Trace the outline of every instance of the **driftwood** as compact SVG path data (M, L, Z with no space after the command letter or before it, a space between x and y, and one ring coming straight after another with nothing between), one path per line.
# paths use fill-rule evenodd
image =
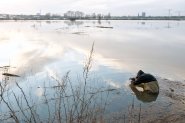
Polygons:
M17 77L21 77L19 75L7 73L3 73L2 75L6 76Z

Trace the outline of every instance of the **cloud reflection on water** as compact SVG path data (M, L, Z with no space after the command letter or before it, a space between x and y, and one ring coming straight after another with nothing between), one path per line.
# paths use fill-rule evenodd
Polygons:
M185 73L184 69L185 64L185 60L182 56L182 53L185 52L185 47L182 41L185 37L182 33L184 28L171 29L167 30L164 28L157 30L151 27L145 28L140 27L142 25L137 25L137 22L133 21L112 21L111 25L115 27L114 29L107 29L89 28L83 27L72 29L65 30L65 33L57 33L56 27L61 27L61 25L65 25L63 21L55 23L51 23L48 25L42 24L42 26L36 30L28 26L36 22L29 21L27 22L11 22L3 23L8 26L3 26L2 30L0 28L0 32L7 32L1 34L8 34L10 29L10 25L14 24L10 34L6 39L7 41L3 41L4 39L0 41L1 45L1 64L6 64L10 60L12 65L16 66L19 68L27 68L21 71L26 73L26 69L30 68L35 69L35 72L40 72L44 70L43 68L49 64L54 63L57 61L63 61L64 55L69 53L71 51L78 52L75 57L76 61L79 65L83 65L82 55L87 55L91 47L92 42L95 41L95 55L94 59L96 68L93 70L97 71L100 66L105 66L116 69L119 71L135 72L139 69L142 69L146 71L151 72L159 76L169 78L180 79L178 80L184 79ZM162 27L167 23L163 22L156 22L150 21L144 24L145 27L149 23L153 24L153 27L160 25ZM74 31L85 31L88 35L75 35L69 34ZM86 25L90 25L93 23L88 22L83 22L84 26ZM184 22L180 23L180 24L184 25ZM140 29L137 29L138 26Z

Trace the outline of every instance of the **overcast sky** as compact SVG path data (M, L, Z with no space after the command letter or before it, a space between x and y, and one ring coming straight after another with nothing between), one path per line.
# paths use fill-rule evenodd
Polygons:
M169 11L169 9L172 9L171 14L174 15L178 15L179 11L181 15L185 15L185 0L0 0L0 13L17 14L35 14L39 12L41 9L41 14L44 14L50 12L50 13L61 14L69 10L75 10L82 11L86 13L93 13L93 12L97 13L101 13L105 14L109 12L113 15L137 15L142 12L146 12L146 15L168 15Z

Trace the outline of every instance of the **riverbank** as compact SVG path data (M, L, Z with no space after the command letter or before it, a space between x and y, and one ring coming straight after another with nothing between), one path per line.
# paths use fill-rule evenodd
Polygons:
M185 120L185 94L184 96L185 90L185 82L175 81L171 81L167 79L159 78L158 79L159 84L160 88L160 91L156 101L150 102L148 103L146 102L138 104L136 102L132 102L132 104L130 104L130 106L127 111L124 110L120 112L115 112L111 114L106 122L110 123L113 122L121 123L126 122L131 122L136 123L134 122L145 123L183 123Z
M173 123L171 122L177 123L181 123L185 121L185 94L185 82L176 81L172 81L165 79L160 79L162 78L158 79L160 87L160 92L159 96L160 96L164 99L161 101L166 101L164 102L166 106L165 106L158 104L151 105L151 108L153 108L152 112L150 112L146 110L144 115L147 114L155 114L150 117L152 118L148 117L149 118L145 117L145 118L147 122L156 123Z

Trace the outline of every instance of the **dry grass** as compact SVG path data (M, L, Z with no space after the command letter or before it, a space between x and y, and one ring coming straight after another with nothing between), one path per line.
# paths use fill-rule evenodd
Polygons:
M44 122L51 123L89 123L104 122L103 115L106 106L106 102L102 103L104 100L99 98L100 93L106 93L108 94L111 89L97 90L93 90L88 88L89 77L89 73L91 69L92 65L93 56L94 48L94 42L83 69L83 76L80 80L78 77L79 85L77 86L73 85L70 79L70 72L68 72L63 76L61 80L54 79L57 84L51 87L46 87L44 82L43 90L44 88L44 92L42 96L44 100L39 103L34 102L31 95L16 81L16 87L19 91L20 94L18 95L12 90L6 90L6 86L7 80L0 83L1 91L1 97L0 95L1 100L0 104L3 104L9 110L6 112L1 112L0 117L0 122L14 122L18 123L23 122L32 123L40 123ZM42 109L47 113L47 117L42 117L38 110L41 105L46 105L46 109ZM51 88L54 92L54 96L53 94L52 99L49 95ZM8 99L11 94L16 102L11 102L12 99ZM102 102L100 103L97 102Z
M60 80L53 78L56 84L49 87L46 87L45 81L44 84L41 88L43 89L42 99L39 103L35 102L31 95L31 90L29 93L23 88L19 82L15 82L16 89L18 90L19 94L13 90L7 88L7 81L6 79L0 83L0 104L7 107L7 112L0 112L0 122L3 123L9 122L22 123L22 122L27 123L100 123L109 122L104 118L104 114L108 103L109 92L116 90L111 88L104 89L98 88L100 89L93 89L89 88L90 82L89 76L92 65L93 56L94 50L94 42L92 47L83 69L83 77L77 79L80 85L73 85L73 84L70 78L70 72L67 72ZM121 121L125 123L128 122L132 123L136 122L141 123L141 104L139 112L137 119L136 114L134 110L134 99L131 106L127 109L129 113L122 116L113 120L119 122ZM44 111L44 114L40 113L40 111ZM45 107L44 109L40 109L41 107ZM13 103L12 100L16 100ZM51 95L51 90L53 95ZM11 95L11 99L9 98Z

